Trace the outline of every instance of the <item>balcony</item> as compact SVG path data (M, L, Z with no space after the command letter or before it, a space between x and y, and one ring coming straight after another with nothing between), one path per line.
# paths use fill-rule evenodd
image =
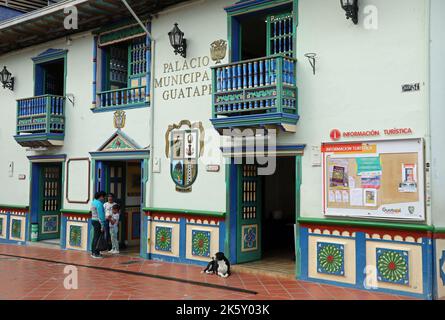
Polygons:
M94 110L95 112L108 111L120 109L129 109L143 106L148 105L149 101L149 96L147 93L147 86L140 86L138 87L112 90L100 92L98 94L98 98L97 105Z
M35 97L17 100L17 126L16 130L17 134L15 137L16 141L23 147L54 147L63 145L65 128L65 97L52 95L44 95Z
M221 133L224 129L243 128L249 127L253 128L257 127L269 129L278 128L284 131L295 132L296 126L299 119L296 80L296 60L282 55L237 62L212 68L213 85L212 122L215 128Z

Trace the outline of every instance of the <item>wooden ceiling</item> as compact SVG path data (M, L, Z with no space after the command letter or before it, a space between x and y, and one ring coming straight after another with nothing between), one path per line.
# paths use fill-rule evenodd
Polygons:
M132 19L131 15L121 0L78 0L68 1L66 0L18 17L4 22L0 23L0 55L16 50L77 33L94 29L118 22L127 19ZM147 17L160 11L167 7L188 0L126 0L132 8L140 17ZM78 24L79 28L76 30L68 30L64 28L64 21L65 17L64 8L68 2L76 2L76 7L78 11ZM16 2L47 2L45 1L13 1Z
M25 12L29 12L43 7L58 1L38 0L0 0L0 6L4 6L18 11Z

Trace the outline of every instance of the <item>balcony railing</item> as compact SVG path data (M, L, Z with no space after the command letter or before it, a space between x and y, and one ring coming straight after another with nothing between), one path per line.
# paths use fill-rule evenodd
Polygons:
M296 78L296 59L284 56L272 56L258 59L242 61L220 66L213 68L213 100L212 121L216 129L236 127L271 125L280 127L292 132L298 120L298 108Z
M149 96L147 93L147 86L141 86L139 87L128 88L105 91L98 93L98 107L96 107L97 111L112 109L125 108L129 108L134 107L141 106L147 103Z
M65 129L65 96L45 95L35 97L17 100L17 132L16 139L22 146L46 146L56 145L60 145L60 141L63 141Z

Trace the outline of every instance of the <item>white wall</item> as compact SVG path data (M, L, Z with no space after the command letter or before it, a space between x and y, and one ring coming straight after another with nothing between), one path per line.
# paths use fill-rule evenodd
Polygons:
M378 10L378 30L368 30L363 26L364 14L361 10L358 26L346 19L338 1L314 0L299 0L299 24L297 33L299 106L301 118L297 126L297 134L282 134L279 143L300 143L307 144L306 154L303 159L303 176L301 214L307 217L322 217L322 171L320 167L312 167L310 154L311 146L331 141L329 136L331 129L339 129L344 132L358 130L401 128L414 128L414 137L425 137L427 130L427 58L426 53L427 39L426 6L427 0L359 0L362 11L368 5L374 5ZM317 52L317 68L315 77L304 53ZM421 83L421 91L412 93L402 93L402 84ZM377 139L386 139L383 135Z
M170 161L165 154L165 135L169 125L177 124L182 120L188 120L192 122L202 122L205 129L207 138L214 136L219 141L218 137L209 120L211 116L211 97L209 93L199 97L164 100L164 94L165 90L180 88L186 89L188 85L181 86L159 87L154 91L154 146L153 157L161 159L161 172L152 174L153 190L153 207L218 211L225 211L226 207L225 172L223 163L219 173L207 173L204 158L200 158L197 181L193 184L191 193L180 193L175 190L175 185L170 175ZM214 66L212 59L208 67L199 67L185 71L164 72L168 63L183 65L184 58L175 55L168 39L168 33L172 28L175 22L179 23L180 29L184 32L188 42L187 59L184 60L190 64L191 59L210 56L210 45L214 40L227 39L227 16L223 8L235 1L214 1L208 0L192 2L184 6L179 6L160 14L152 23L152 33L156 43L154 54L155 60L155 78L159 79L166 76L188 73L205 72L211 77L210 66ZM221 157L218 144L211 145L207 144L205 154L214 154L219 162ZM190 85L193 87L211 84L211 79Z
M308 217L322 217L321 167L311 167L310 146L328 142L330 130L336 128L342 131L407 127L414 128L413 137L427 138L428 115L427 110L428 89L427 56L428 25L427 20L427 0L360 0L361 9L373 4L378 10L378 30L368 30L363 26L364 14L360 13L360 24L356 26L346 20L338 0L299 0L299 24L297 35L299 105L301 118L295 134L279 134L279 144L308 144L303 161L303 177L301 215ZM67 103L67 124L65 144L57 153L67 154L68 158L89 156L89 151L95 151L113 132L113 113L94 114L90 111L92 72L92 36L75 37L70 47L61 40L0 57L0 65L7 65L17 79L16 91L0 90L3 121L0 130L0 143L3 155L0 159L0 204L29 204L29 165L25 155L35 155L27 152L15 142L16 99L33 96L33 65L31 58L49 48L69 48L67 92L76 95L75 107ZM154 123L153 158L161 158L161 172L150 176L153 185L152 198L147 194L147 203L153 207L224 211L226 206L225 172L223 163L219 173L206 173L204 162L200 162L198 177L191 193L178 193L170 176L170 162L165 155L165 134L168 126L183 120L202 121L208 137L217 135L211 124L211 95L207 94L201 97L165 101L163 95L165 88L157 88L154 92ZM182 63L185 59L174 55L167 35L177 21L188 39L187 63L193 58L210 56L210 43L219 39L227 39L227 15L223 8L237 1L231 0L200 0L166 10L153 19L152 32L156 43L154 53L154 78L163 78L166 63ZM145 148L150 143L149 108L127 110L127 125L124 132ZM433 133L443 130L441 124L443 92L439 87L444 80L441 63L443 47L434 47L433 58L438 67L432 75L433 85ZM434 138L433 167L440 165L444 136ZM315 77L304 53L317 52L317 69ZM402 84L421 83L421 91L402 94ZM206 145L206 151L221 159L217 144ZM437 171L433 184L440 193L444 186ZM15 177L8 178L8 161L15 161ZM443 24L438 12L432 10L435 17L436 30L441 30ZM65 208L86 209L87 206L65 203ZM442 197L434 202L436 210L445 207ZM210 72L208 66L195 69L187 72ZM28 181L18 181L18 173L28 174ZM435 7L444 9L440 0L433 0ZM210 84L210 80L196 85Z
M445 2L441 0L431 0L431 33L430 37L431 43L430 55L431 61L430 69L431 89L430 93L431 117L432 168L432 202L433 222L435 226L445 227L445 198L443 193L445 189L445 128L444 124L445 118L445 38Z
M7 205L29 205L29 188L30 175L29 162L26 156L57 154L66 154L68 159L90 157L89 152L96 151L116 130L113 124L113 112L93 114L91 110L92 96L93 64L92 60L93 50L93 37L89 33L73 37L71 45L67 45L65 40L59 40L44 44L0 57L0 64L6 65L17 79L17 84L14 92L4 90L0 90L0 101L2 101L4 121L0 130L0 144L6 152L5 156L0 157L0 176L1 182L0 203ZM37 152L31 152L18 145L14 139L16 119L16 99L26 98L34 96L33 63L31 59L49 48L60 49L67 49L67 74L66 93L74 94L75 102L74 106L67 100L66 107L66 125L64 146L53 151ZM137 142L141 147L147 147L149 143L149 134L148 125L149 113L148 108L127 110L127 126L123 131ZM89 205L71 204L67 202L65 193L64 209L72 209L87 210ZM70 189L86 188L89 177L84 173L84 184L70 184ZM14 161L15 168L14 177L8 177L8 161ZM18 174L27 174L27 181L18 181ZM73 189L70 194L84 194Z

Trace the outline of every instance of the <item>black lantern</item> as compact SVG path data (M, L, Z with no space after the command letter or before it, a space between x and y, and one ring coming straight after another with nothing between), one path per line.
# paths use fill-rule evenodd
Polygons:
M168 33L170 41L176 55L179 54L183 57L186 58L186 54L187 44L186 40L184 37L184 33L179 29L178 24L179 23L175 23L174 28Z
M0 81L3 86L3 88L6 88L12 90L14 89L14 77L12 77L12 74L7 70L6 65L0 73Z
M346 18L348 19L352 19L352 20L354 24L358 24L358 13L359 9L358 4L358 0L340 0L342 8L346 11Z

